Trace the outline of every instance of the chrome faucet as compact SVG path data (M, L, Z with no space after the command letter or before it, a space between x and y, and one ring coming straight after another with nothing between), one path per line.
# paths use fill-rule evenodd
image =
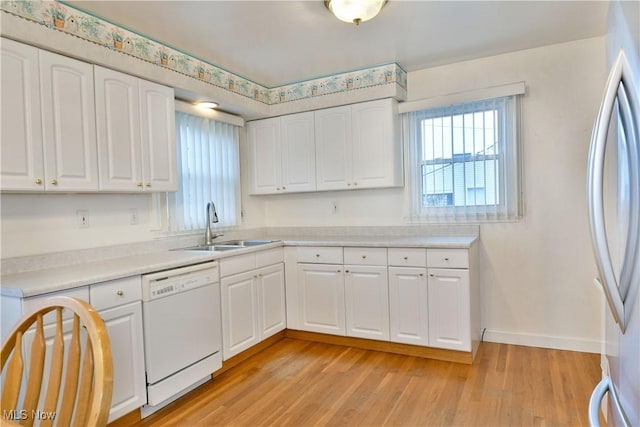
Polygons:
M205 245L209 246L213 244L213 240L218 237L223 236L223 234L219 233L212 233L211 227L211 223L218 223L219 221L215 205L213 201L209 201L206 206L206 220L205 241Z

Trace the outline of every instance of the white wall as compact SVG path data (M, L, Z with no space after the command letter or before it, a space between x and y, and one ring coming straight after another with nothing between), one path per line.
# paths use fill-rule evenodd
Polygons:
M599 291L591 284L596 272L591 250L586 209L586 164L591 129L606 76L605 39L601 37L523 51L412 72L408 76L408 101L525 80L527 91L522 103L522 129L525 218L515 223L486 224L481 226L482 325L488 329L484 339L490 340L593 351L599 352ZM266 225L273 226L405 225L404 189L389 189L263 197L266 204ZM333 201L338 202L338 213L331 213Z

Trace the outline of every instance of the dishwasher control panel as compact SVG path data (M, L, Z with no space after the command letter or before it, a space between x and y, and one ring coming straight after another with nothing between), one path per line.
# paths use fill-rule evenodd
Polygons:
M201 264L163 271L142 276L143 301L148 301L191 290L210 284L218 282L218 266L217 262L210 262Z

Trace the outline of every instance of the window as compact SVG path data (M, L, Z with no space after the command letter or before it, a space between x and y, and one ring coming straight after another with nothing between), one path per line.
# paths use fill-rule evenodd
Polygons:
M519 157L517 135L517 96L504 97L458 104L411 112L404 114L406 145L409 151L409 177L411 218L419 220L453 222L462 221L484 221L513 219L519 217Z
M228 228L238 225L240 220L240 183L239 160L239 134L237 126L176 111L176 137L178 149L178 192L167 194L168 231L185 231L203 229L206 225L206 203L210 200L215 203L220 223L212 224L218 228Z

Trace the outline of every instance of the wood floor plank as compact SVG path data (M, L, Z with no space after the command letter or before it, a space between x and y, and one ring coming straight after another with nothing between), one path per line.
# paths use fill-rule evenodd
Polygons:
M218 376L157 413L134 424L138 426L312 426L316 425L343 426L572 426L587 425L587 406L590 393L600 378L599 355L483 342L472 365L435 360L325 343L285 338Z

